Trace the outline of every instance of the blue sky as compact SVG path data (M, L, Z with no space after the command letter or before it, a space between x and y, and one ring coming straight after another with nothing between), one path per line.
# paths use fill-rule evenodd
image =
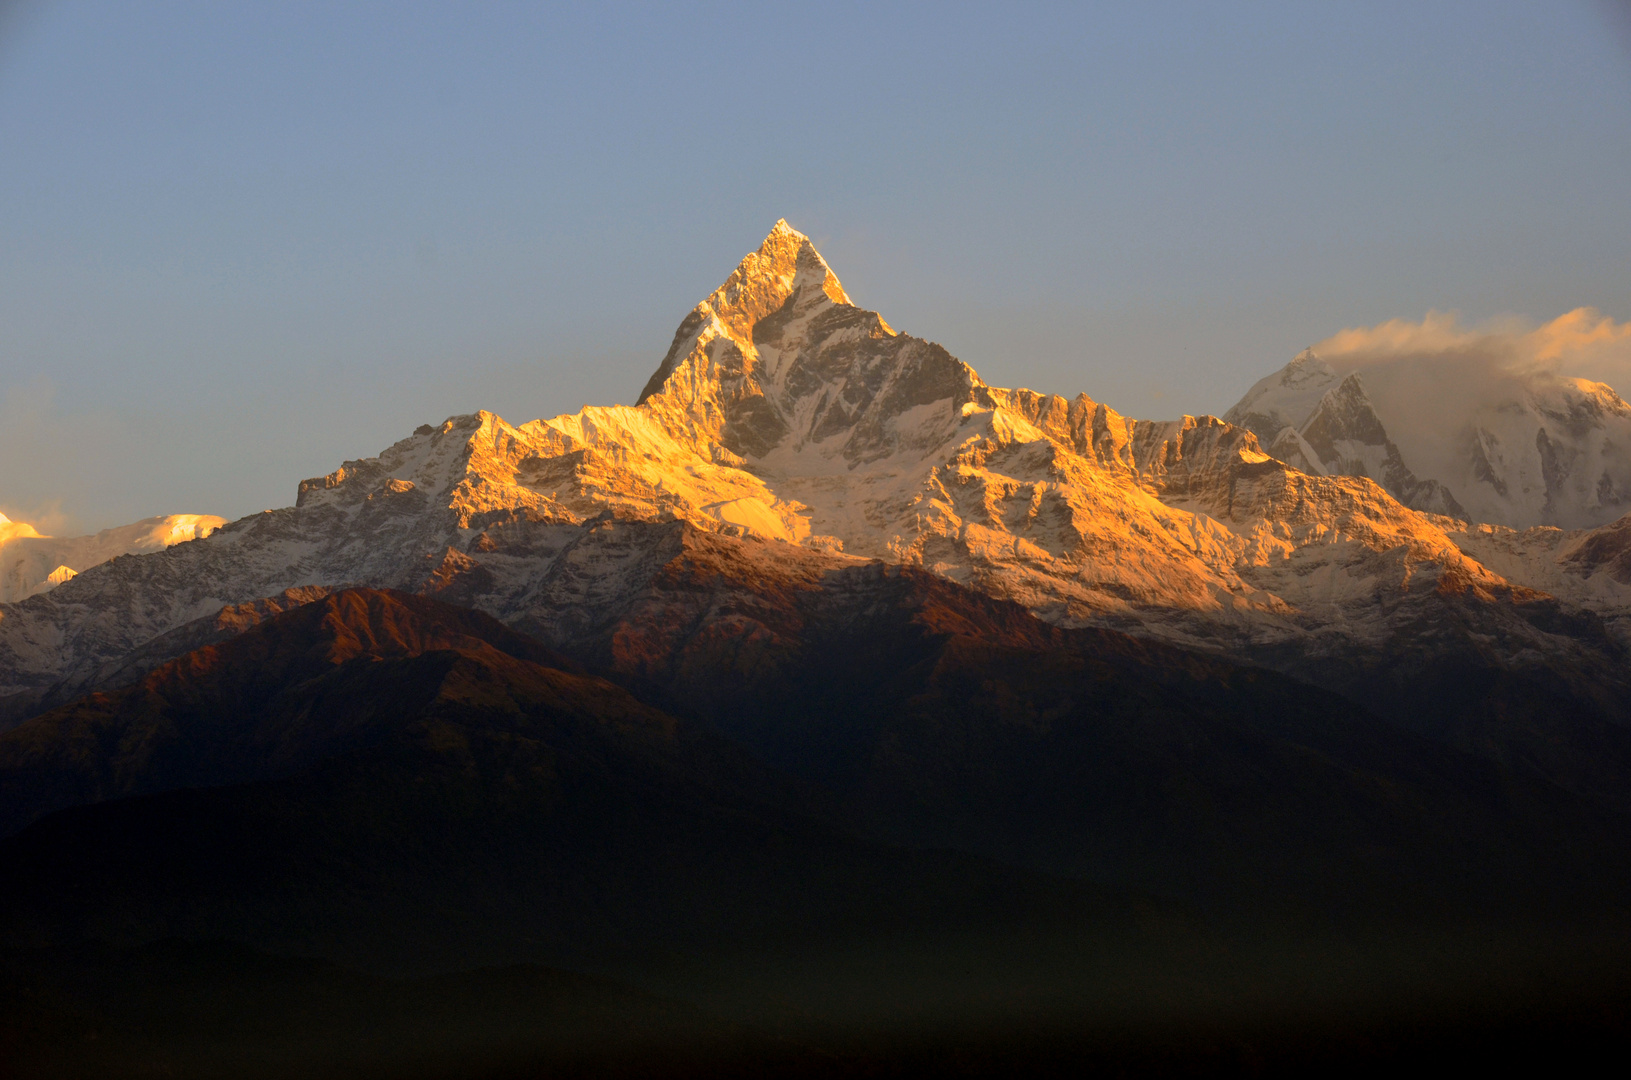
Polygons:
M995 383L1092 396L1134 416L1218 412L1299 349L1342 328L1448 309L1473 322L1508 313L1542 321L1584 304L1631 319L1631 21L1609 0L1403 4L825 5L454 5L30 3L0 14L0 510L63 531L94 529L161 512L243 514L292 502L296 484L452 414L485 407L515 421L635 398L681 319L782 216L814 238L854 298L903 330L940 341Z

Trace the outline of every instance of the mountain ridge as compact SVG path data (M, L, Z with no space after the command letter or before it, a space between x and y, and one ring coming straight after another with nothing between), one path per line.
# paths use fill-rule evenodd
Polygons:
M6 912L0 943L8 948L223 939L386 970L433 970L526 960L587 963L649 952L726 951L827 939L860 944L891 933L972 933L993 920L1023 928L1034 918L1088 917L1096 933L1129 931L1147 899L950 852L914 852L865 840L826 821L804 788L699 723L674 717L482 614L421 596L356 588L276 614L229 641L184 654L125 691L81 699L0 736L0 908Z
M1591 572L1589 589L1562 589L1585 565L1543 557L1482 562L1471 552L1494 550L1460 519L1408 509L1371 478L1302 472L1266 452L1250 430L1210 416L1158 422L1128 419L1098 401L987 386L966 362L856 306L808 239L782 221L715 291L686 316L636 406L599 406L515 426L486 410L421 428L381 453L300 483L294 506L241 519L190 545L101 565L23 603L0 606L0 693L20 702L58 700L96 684L149 642L229 608L298 590L368 585L443 595L519 625L538 626L565 597L588 613L619 600L691 534L656 531L619 538L617 522L673 524L726 539L746 562L833 569L870 560L915 566L1017 604L1061 626L1108 626L1273 666L1331 685L1405 637L1472 649L1499 668L1612 671L1622 648L1613 638L1556 632L1558 605L1624 629L1631 590L1612 573ZM1334 372L1310 352L1300 362L1300 386L1311 396Z
M565 885L524 885L582 933L599 915L572 907L573 874L605 880L683 864L675 849L730 861L749 876L707 887L729 901L793 852L855 861L863 879L934 850L966 853L1095 888L1195 905L1233 921L1303 924L1523 915L1555 893L1585 914L1624 905L1612 883L1631 877L1631 849L1603 810L1558 786L1401 730L1336 697L1272 673L1099 629L1068 630L920 569L863 564L765 589L739 559L710 564L705 550L597 634L575 638L573 651L601 676L484 614L431 598L371 589L343 590L274 614L227 641L194 649L123 690L81 698L0 736L0 861L13 873L0 894L10 944L107 937L133 945L174 933L389 956L378 934L357 924L352 896L455 857L445 836L491 825L568 874ZM429 891L515 919L506 891L538 876L537 869ZM722 573L748 587L739 619L675 617L689 604L714 613ZM643 887L611 908L653 920L638 936L692 916L655 908ZM558 960L571 955L571 937L532 926L524 955ZM311 886L323 895L325 939L292 899ZM770 824L780 844L717 845L716 824L746 840ZM672 803L673 821L633 826L629 808ZM53 884L84 879L63 912L41 902ZM216 898L200 906L166 879L174 872ZM1505 864L1512 843L1529 864L1553 867L1539 878ZM276 855L227 851L264 831ZM514 862L489 838L471 854ZM490 935L457 931L488 950Z

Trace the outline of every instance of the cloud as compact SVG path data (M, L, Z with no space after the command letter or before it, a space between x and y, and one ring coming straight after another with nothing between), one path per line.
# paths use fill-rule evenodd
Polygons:
M1590 307L1582 307L1561 316L1526 336L1525 345L1532 350L1537 363L1552 364L1559 374L1586 378L1631 390L1631 323L1619 323Z
M1476 327L1463 326L1455 314L1431 311L1419 322L1397 319L1366 328L1347 328L1314 346L1315 351L1337 369L1376 368L1407 362L1499 379L1503 374L1522 378L1544 373L1588 379L1631 391L1631 322L1619 322L1590 307L1580 307L1538 326L1516 317L1504 317Z
M1397 319L1369 327L1347 328L1314 346L1314 351L1340 374L1358 371L1386 429L1415 473L1445 482L1473 515L1483 520L1502 521L1504 510L1495 504L1474 505L1483 489L1470 478L1464 435L1475 427L1497 433L1511 462L1533 458L1531 473L1540 474L1535 440L1542 420L1529 403L1559 403L1573 398L1564 380L1585 379L1631 393L1631 326L1583 306L1540 325L1511 316L1468 327L1454 313L1430 312L1420 321Z
M15 526L31 528L37 535L48 536L59 535L71 526L70 518L62 512L60 500L53 500L47 503L24 506L0 502L0 517L4 517ZM26 535L22 528L16 528L9 531L15 535ZM0 526L0 541L7 538L5 529Z

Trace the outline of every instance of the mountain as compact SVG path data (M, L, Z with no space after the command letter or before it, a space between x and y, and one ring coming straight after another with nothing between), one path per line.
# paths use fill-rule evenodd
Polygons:
M0 514L0 603L13 603L47 591L87 569L123 555L157 551L174 544L201 538L225 523L225 519L207 515L175 515L147 518L133 524L100 531L92 535L67 538L43 537L30 525L11 521Z
M1523 762L1492 763L1477 748L1449 749L1342 698L1271 672L1105 629L1053 627L1011 602L989 597L921 569L877 564L823 568L739 556L735 541L675 525L639 525L633 531L669 531L672 557L596 625L531 624L581 661L672 712L706 722L770 764L835 794L851 826L895 843L969 850L1039 870L1128 886L1238 917L1381 919L1394 903L1416 920L1485 897L1513 904L1538 877L1565 888L1574 904L1590 893L1578 867L1543 871L1525 855L1519 878L1473 884L1448 868L1496 867L1518 849L1550 852L1561 835L1595 835L1604 868L1618 860L1615 817L1589 808L1600 799L1620 804L1631 769L1631 733L1610 724L1591 728L1564 780L1535 783ZM1551 727L1553 765L1591 713L1582 706L1578 729ZM1516 712L1523 687L1509 676L1507 696ZM1563 786L1596 789L1585 799L1561 795ZM1574 808L1544 827L1531 823L1566 806ZM558 593L559 609L582 610Z
M300 484L295 506L231 522L202 540L96 566L47 592L0 608L0 716L10 723L90 689L112 688L178 651L226 608L270 602L292 591L365 585L440 595L560 644L634 595L698 533L734 540L728 558L806 578L873 561L917 567L1020 605L1059 627L1103 626L1263 664L1399 715L1406 726L1502 757L1516 745L1557 748L1543 774L1602 794L1618 784L1620 754L1588 751L1626 719L1631 686L1621 637L1628 595L1618 583L1595 590L1593 605L1546 592L1550 569L1508 559L1506 578L1455 542L1462 521L1409 509L1371 478L1303 472L1265 452L1252 431L1208 416L1161 422L1126 419L1103 404L988 386L965 363L854 305L808 239L782 223L684 320L636 406L597 407L516 426L487 411L422 427L384 452ZM1363 384L1342 381L1310 355L1284 384L1315 405L1314 439L1361 462L1380 423ZM1530 703L1516 729L1497 689ZM692 533L633 528L670 521ZM1384 441L1379 464L1400 460ZM1260 395L1263 416L1281 398Z
M1378 593L1431 597L1439 585L1502 596L1514 586L1462 554L1435 521L1405 509L1370 480L1301 474L1266 454L1251 433L1207 417L1168 422L1130 421L1100 403L991 387L936 344L895 331L880 316L854 306L809 240L780 222L757 251L685 319L637 406L600 407L516 426L486 412L425 426L384 452L301 484L295 507L245 518L158 560L102 568L3 612L0 627L1 692L35 691L107 663L180 624L293 587L363 583L411 589L456 579L483 609L504 619L520 616L541 565L565 551L586 522L608 513L625 520L683 520L700 529L771 539L833 554L918 565L1023 605L1062 625L1108 624L1213 647L1334 635L1366 642L1391 634L1395 616L1375 603Z
M1203 1061L1250 1051L1264 1009L1278 1034L1345 1047L1359 1021L1443 1025L1497 985L1510 1001L1557 1001L1526 967L1535 949L1587 1007L1608 999L1596 983L1620 955L1631 854L1623 817L1558 787L1403 731L1329 694L1274 674L1100 629L1063 629L922 569L860 563L794 580L734 554L746 541L675 523L614 523L682 546L617 620L578 637L578 652L616 682L477 612L417 595L352 588L268 615L240 634L181 655L123 690L80 698L0 736L1 1068L17 1058L96 1062L57 1075L282 1075L296 1061L318 1074L527 1075L534 1058L580 1070L642 1050L630 1072L718 1075L720 1057L795 1054L815 1076L922 1047L966 1065L970 1049L1005 1071L1060 1040L1171 1064L1175 1040ZM1582 941L1557 952L1537 929ZM1443 936L1428 952L1409 934Z
M1223 419L1254 433L1277 457L1309 473L1372 477L1403 504L1425 512L1519 529L1543 525L1573 529L1602 526L1631 510L1631 407L1609 386L1541 371L1499 371L1483 379L1430 360L1338 370L1308 348L1278 372L1258 381Z
M1552 926L1616 915L1631 881L1631 844L1619 816L1559 787L1409 733L1297 681L1109 631L1052 627L1021 609L920 570L861 565L772 588L686 525L640 526L704 541L611 625L578 638L577 653L604 676L481 613L425 597L368 589L342 590L267 617L233 638L186 653L118 692L85 696L0 736L0 945L32 948L221 939L391 971L512 962L615 964L665 949L703 957L749 948L832 949L905 933L950 943L972 934L1105 935L1138 942L1160 896L1224 925L1290 931L1545 921ZM685 606L716 610L732 585L759 601L733 618L676 619Z
M489 412L454 417L298 486L295 505L226 524L203 538L97 564L0 611L0 960L30 995L54 971L148 963L153 950L228 948L365 967L373 978L491 964L564 965L752 1017L771 1031L916 1032L931 1043L978 1020L1094 1015L1162 1034L1195 1003L1271 1002L1276 1018L1316 999L1337 1018L1473 1000L1500 973L1616 963L1631 885L1631 517L1575 529L1513 529L1410 507L1388 491L1451 505L1390 422L1388 388L1305 357L1293 386L1308 411L1265 446L1242 419L1128 420L1101 403L989 386L964 362L855 305L809 240L782 222L682 323L637 402L514 425ZM1251 416L1284 413L1269 394Z
M7 947L223 939L386 970L429 970L526 961L606 962L663 950L727 952L817 940L833 946L904 933L970 933L1060 919L1085 919L1097 932L1129 932L1145 903L1106 890L952 854L909 851L867 842L822 820L820 799L703 726L670 716L485 615L425 598L375 590L345 590L273 616L232 639L185 654L120 692L81 699L0 736L0 918Z
M1545 526L1519 530L1497 525L1456 523L1447 533L1463 550L1508 577L1524 581L1575 606L1600 616L1617 639L1631 642L1631 561L1626 554L1631 542L1631 513L1598 528L1567 530Z
M1463 517L1467 516L1452 494L1436 481L1419 479L1405 465L1398 447L1389 439L1364 388L1358 373L1347 376L1340 384L1326 393L1299 429L1284 428L1270 449L1280 448L1288 435L1295 441L1286 448L1298 457L1287 461L1306 471L1326 475L1366 476L1377 480L1383 488L1410 508L1446 516Z
M400 676L393 661L436 652L471 652L489 664L502 663L492 650L512 659L575 672L577 666L478 613L414 597L350 590L272 614L221 643L204 646L155 669L134 684L110 694L93 694L1 738L0 835L10 834L40 815L64 807L172 788L213 786L275 776L368 742L372 722L419 709L431 688ZM322 724L310 715L313 693L322 707ZM612 693L606 686L583 693Z

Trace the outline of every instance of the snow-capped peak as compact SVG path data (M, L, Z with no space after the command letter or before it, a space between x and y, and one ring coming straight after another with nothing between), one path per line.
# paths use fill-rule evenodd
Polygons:
M1363 476L1375 480L1404 504L1419 510L1459 518L1467 516L1463 508L1443 485L1434 480L1419 478L1407 465L1376 412L1360 373L1352 372L1321 398L1318 406L1297 431L1296 450L1307 457L1311 470L1323 475ZM1284 431L1275 446L1284 442Z
M848 460L874 454L887 439L886 421L911 408L956 397L958 407L982 384L972 370L935 345L899 335L877 314L854 306L824 259L804 235L780 222L756 252L747 255L725 282L687 316L639 400L678 440L716 445L741 458L760 458L786 444L826 443L845 433Z
M850 300L835 275L807 237L780 218L758 249L744 257L730 276L682 321L668 352L640 395L640 403L662 390L681 365L709 342L724 338L747 357L754 357L753 328L771 315L795 307L807 316L832 304L850 306ZM688 389L677 385L673 390L683 397ZM753 374L751 362L738 375Z
M1224 418L1251 431L1281 459L1305 471L1370 476L1403 502L1417 509L1517 528L1547 525L1570 528L1595 527L1631 511L1631 407L1607 384L1557 376L1543 369L1486 368L1433 357L1338 368L1306 349L1281 370L1258 381Z
M1301 352L1281 370L1258 381L1223 417L1225 421L1253 432L1264 445L1272 445L1286 428L1299 428L1329 390L1340 382L1339 374L1310 347Z
M101 531L95 534L75 537L45 537L28 524L0 518L0 603L13 603L52 588L77 574L122 555L159 551L185 541L203 538L225 523L223 518L207 515L184 514L148 518L132 524Z

